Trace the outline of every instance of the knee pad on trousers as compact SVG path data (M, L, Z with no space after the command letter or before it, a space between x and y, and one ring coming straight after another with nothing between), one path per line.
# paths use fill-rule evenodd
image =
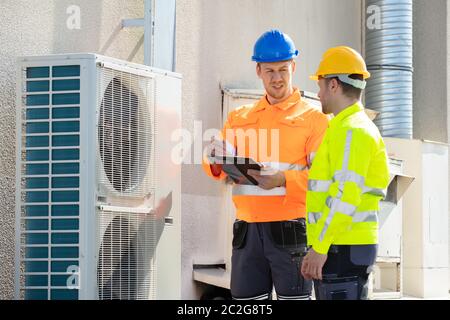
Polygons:
M315 283L315 289L316 299L321 300L357 300L361 299L361 294L363 290L364 285L356 275L352 277L345 277L325 278Z

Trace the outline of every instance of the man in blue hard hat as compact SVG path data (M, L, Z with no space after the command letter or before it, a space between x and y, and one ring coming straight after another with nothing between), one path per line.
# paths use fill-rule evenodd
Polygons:
M233 226L233 241L231 283L231 294L234 299L250 299L257 300L270 299L274 286L278 299L291 300L310 300L313 281L303 279L300 270L301 263L306 250L305 200L307 187L308 170L328 125L327 117L323 113L309 105L301 96L299 89L293 87L292 78L295 68L295 59L298 53L292 40L288 35L276 30L270 30L262 35L255 44L252 60L256 62L256 72L265 87L266 95L254 104L243 106L231 112L224 126L223 137L225 141L215 141L209 146L210 153L203 163L204 169L209 176L217 180L225 179L226 175L220 164L214 162L214 155L227 154L230 149L233 154L244 157L252 157L251 146L240 146L239 139L253 133L257 138L257 146L260 152L264 144L272 150L273 145L277 146L277 158L267 159L267 150L258 153L256 160L265 166L262 171L250 170L246 171L259 183L255 185L245 185L237 183L233 185L233 199L236 209L236 220Z

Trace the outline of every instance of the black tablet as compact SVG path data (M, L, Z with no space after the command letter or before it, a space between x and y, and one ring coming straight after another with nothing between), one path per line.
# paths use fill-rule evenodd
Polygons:
M247 174L247 170L262 170L263 165L259 163L251 158L240 157L234 156L215 156L216 163L222 164L222 170L236 183L243 184L258 185L258 182L251 176Z

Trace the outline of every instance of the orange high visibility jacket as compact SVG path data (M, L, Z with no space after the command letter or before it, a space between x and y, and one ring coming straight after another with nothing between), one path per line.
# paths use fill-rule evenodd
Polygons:
M222 135L227 144L227 149L238 156L250 157L263 164L284 172L286 180L286 186L265 190L257 186L236 184L233 185L233 199L236 209L236 218L249 222L261 222L280 221L305 217L306 209L305 201L307 188L308 171L315 153L321 142L328 126L328 118L321 112L314 108L303 99L299 90L295 89L292 95L284 101L271 106L265 96L255 104L242 106L230 113L222 131ZM203 168L210 177L219 180L225 179L226 175L223 170L219 176L214 176L206 156L203 160Z

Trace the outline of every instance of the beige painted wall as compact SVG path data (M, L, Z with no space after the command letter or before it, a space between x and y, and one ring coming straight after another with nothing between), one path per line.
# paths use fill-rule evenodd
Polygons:
M14 199L15 167L15 61L16 57L24 55L41 55L53 53L86 52L95 52L118 58L131 60L137 62L142 62L143 58L142 41L142 30L120 30L121 18L140 18L143 14L143 0L116 1L115 0L3 0L0 3L0 142L1 149L0 156L0 299L12 299L14 291L13 285L14 267ZM70 5L76 5L80 7L81 23L79 30L69 30L65 24L69 16L66 11Z
M323 52L330 46L345 44L361 50L361 0L330 0L177 0L176 71L183 74L183 126L192 131L195 119L202 121L203 129L221 126L221 98L220 86L251 88L261 88L250 59L254 41L263 32L272 27L277 27L290 34L300 50L297 72L293 81L302 89L317 92L316 85L306 77L315 70ZM0 300L13 298L14 221L15 141L15 91L14 65L16 56L38 54L81 52L93 52L141 63L143 59L142 29L120 30L122 18L140 18L143 14L143 0L118 1L108 0L1 0L0 6L0 144L2 148L0 154ZM450 97L445 83L450 81L448 69L441 64L450 61L449 37L450 33L450 9L445 0L436 0L436 6L430 6L422 0L415 8L415 77L415 106L428 106L414 112L415 137L450 142L446 133L449 124L445 122ZM225 247L220 240L224 234L224 226L218 224L216 219L223 209L222 186L207 179L198 165L184 165L182 178L183 250L182 298L197 298L199 291L191 277L193 262L216 261L223 258ZM81 30L70 30L66 28L67 8L71 5L78 5L81 10ZM447 12L447 35L442 34L444 27L445 12ZM430 32L437 31L439 36L429 37ZM437 49L430 51L430 46Z
M447 102L447 86L446 84L448 72L446 63L447 59L447 43L449 34L447 32L447 12L448 0L438 0L428 1L420 0L418 1L413 1L413 64L414 62L413 88L414 92L413 97L414 108L413 113L413 137L416 139L423 139L440 142L448 142L447 131L448 131L447 122L448 105Z
M325 50L329 47L344 44L361 50L361 0L342 0L336 1L318 0L177 0L177 16L176 71L183 74L183 126L193 132L194 120L202 121L203 129L222 127L221 107L222 99L220 86L247 88L261 88L261 84L255 73L255 65L251 60L253 44L262 33L271 28L279 28L292 37L300 52L294 83L303 90L317 91L316 84L308 79L308 75L314 73ZM182 298L194 298L198 291L191 279L193 262L216 262L224 258L226 246L223 242L224 228L220 216L224 209L222 195L224 186L208 179L199 165L184 165L182 173L183 242L182 255Z
M192 131L194 120L201 120L204 128L221 127L221 96L220 85L247 88L261 88L260 83L255 74L255 66L250 59L254 42L261 33L273 27L277 27L290 34L300 50L300 54L295 82L302 90L317 91L316 85L306 77L315 71L322 54L328 47L343 44L361 50L361 0L342 0L338 1L320 0L177 0L176 71L183 74L183 126ZM2 148L0 155L0 300L13 298L14 221L15 141L14 127L15 107L15 91L14 64L17 56L36 54L79 52L96 52L106 55L138 62L143 62L142 29L120 30L120 23L122 18L140 18L143 14L143 0L118 1L108 0L1 0L0 5L0 109L0 144ZM182 297L189 299L198 297L199 291L192 279L192 261L212 261L223 258L225 248L220 241L214 241L224 234L224 226L217 224L216 218L222 210L222 186L207 179L198 165L184 165L182 180L182 212L183 216ZM70 5L79 5L81 10L81 30L66 29L66 8Z
M414 43L413 47L414 71L414 89L413 138L450 143L450 117L449 110L450 92L449 88L450 80L450 6L448 0L433 0L431 6L429 1L421 0L413 2Z
M447 79L446 84L447 90L447 101L446 106L447 110L448 110L450 106L449 101L450 103L450 47L450 5L447 5L447 11L446 9L447 15L446 14L447 20L447 56L446 63ZM450 126L450 115L448 111L447 113L447 128L449 128ZM450 130L447 130L447 141L450 141ZM450 234L450 210L449 212L449 236ZM449 246L449 266L450 264L450 244ZM449 292L450 290L450 275L449 277ZM449 160L449 169L450 167L450 158ZM450 175L449 177L449 185L450 183Z

